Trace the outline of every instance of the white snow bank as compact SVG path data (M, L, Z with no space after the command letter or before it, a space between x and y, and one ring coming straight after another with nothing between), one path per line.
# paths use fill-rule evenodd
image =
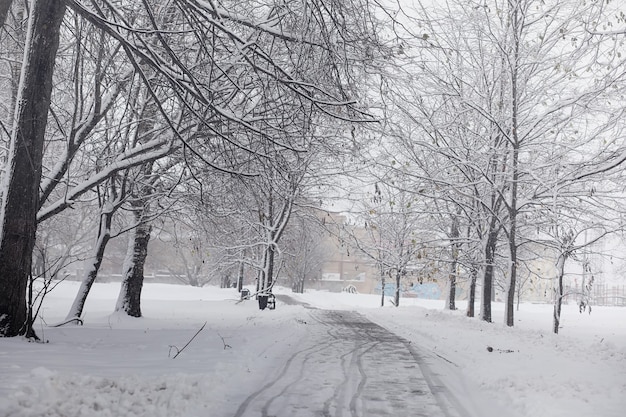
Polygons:
M281 306L275 311L260 311L254 301L238 303L237 293L234 289L200 288L146 284L142 309L145 317L138 319L112 313L119 288L119 284L95 284L85 309L85 325L50 328L40 325L38 333L47 343L29 343L20 338L0 339L0 417L61 417L76 416L103 417L166 416L226 416L234 414L243 393L252 392L267 379L278 372L285 356L306 332L305 319L309 316L301 306ZM66 282L49 295L42 310L45 322L54 323L62 320L78 288L78 283ZM205 321L207 326L185 347ZM185 348L175 360L171 356Z

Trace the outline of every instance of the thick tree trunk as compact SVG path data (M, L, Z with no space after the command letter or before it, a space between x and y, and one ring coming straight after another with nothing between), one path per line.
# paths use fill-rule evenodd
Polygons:
M65 2L40 0L33 3L29 24L25 57L22 69L13 129L7 167L2 186L3 197L0 220L0 336L15 336L28 333L26 297L26 292L30 271L37 224L36 215L39 204L39 187L42 169L43 146L52 89L52 80L55 58L59 43L59 33L65 10Z
M242 260L239 264L237 280L237 289L240 294L243 288L244 272L244 263Z
M497 239L497 231L493 227L488 236L487 243L485 249L485 264L482 289L481 312L481 319L488 322L492 322L491 308L493 285L494 264Z
M140 211L135 211L135 218L138 223L137 227L132 230L129 239L126 258L124 262L122 277L122 283L115 311L124 311L127 315L134 317L141 317L141 294L144 278L144 267L147 256L151 229L151 225L145 221L144 213Z
M188 282L190 286L196 287L200 287L200 283L198 277L198 271L197 273L196 268L195 266L192 268L187 267L186 270L187 282Z
M494 267L492 263L490 263L485 266L483 281L482 291L481 312L481 320L485 321L490 322L492 321L491 310L491 297L493 281L493 273Z
M452 220L450 233L451 247L451 262L448 283L448 289L445 309L452 310L456 310L456 306L455 302L456 296L457 269L458 265L459 249L458 250L459 242L458 243L459 235L459 224L458 217L455 216Z
M266 285L265 289L269 291L272 287L274 279L275 254L276 252L273 244L268 247L268 265L266 270L265 285Z
M395 307L398 307L400 302L400 292L401 276L402 276L400 271L397 271L396 276L396 280L395 278L396 284L394 302Z
M449 274L448 285L448 291L446 303L446 310L456 310L456 306L455 302L456 296L456 276L457 262L453 261L451 265L451 270Z
M517 269L517 250L514 238L510 245L510 250L511 262L510 269L509 286L507 290L507 300L505 308L505 324L510 327L514 326L515 293L516 291Z
M472 267L471 271L469 287L468 294L468 300L466 312L467 317L475 317L475 300L476 284L478 272L478 268Z
M25 8L25 2L17 2L13 5L11 0L8 1L0 0L0 15L5 14L0 17L5 24L5 30L8 36L3 36L3 45L9 71L10 96L5 95L4 98L10 97L10 105L6 107L6 112L1 115L4 119L6 124L10 126L15 111L21 72L22 68L26 38L28 19ZM4 7L8 8L5 13Z
M6 21L7 16L12 4L13 0L0 0L0 27L2 27Z
M104 255L106 247L110 239L111 226L113 215L115 210L112 205L103 209L100 218L99 230L93 250L93 254L91 258L91 264L83 279L79 290L67 315L66 320L74 318L81 318L85 303L91 288L97 277Z

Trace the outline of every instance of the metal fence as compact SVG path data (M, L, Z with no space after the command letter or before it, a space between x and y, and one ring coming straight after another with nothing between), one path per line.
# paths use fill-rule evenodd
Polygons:
M614 285L610 286L604 284L595 285L592 289L591 300L593 305L608 306L626 306L626 285Z

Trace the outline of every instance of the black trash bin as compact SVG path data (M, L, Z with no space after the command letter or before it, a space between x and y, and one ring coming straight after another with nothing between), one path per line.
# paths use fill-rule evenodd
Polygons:
M250 292L249 290L244 288L241 292L241 300L249 300L250 298Z
M267 308L268 300L268 295L258 295L258 299L259 307L260 310L265 310L263 309Z

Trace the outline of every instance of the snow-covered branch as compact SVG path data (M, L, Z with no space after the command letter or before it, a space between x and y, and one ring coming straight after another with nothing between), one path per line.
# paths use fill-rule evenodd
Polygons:
M117 172L159 159L171 153L173 148L171 142L157 139L145 144L139 145L132 149L118 156L115 160L100 171L72 188L64 196L64 197L49 205L40 209L37 215L37 221L41 222L73 205L77 200L81 196L97 185L108 179L112 175Z

